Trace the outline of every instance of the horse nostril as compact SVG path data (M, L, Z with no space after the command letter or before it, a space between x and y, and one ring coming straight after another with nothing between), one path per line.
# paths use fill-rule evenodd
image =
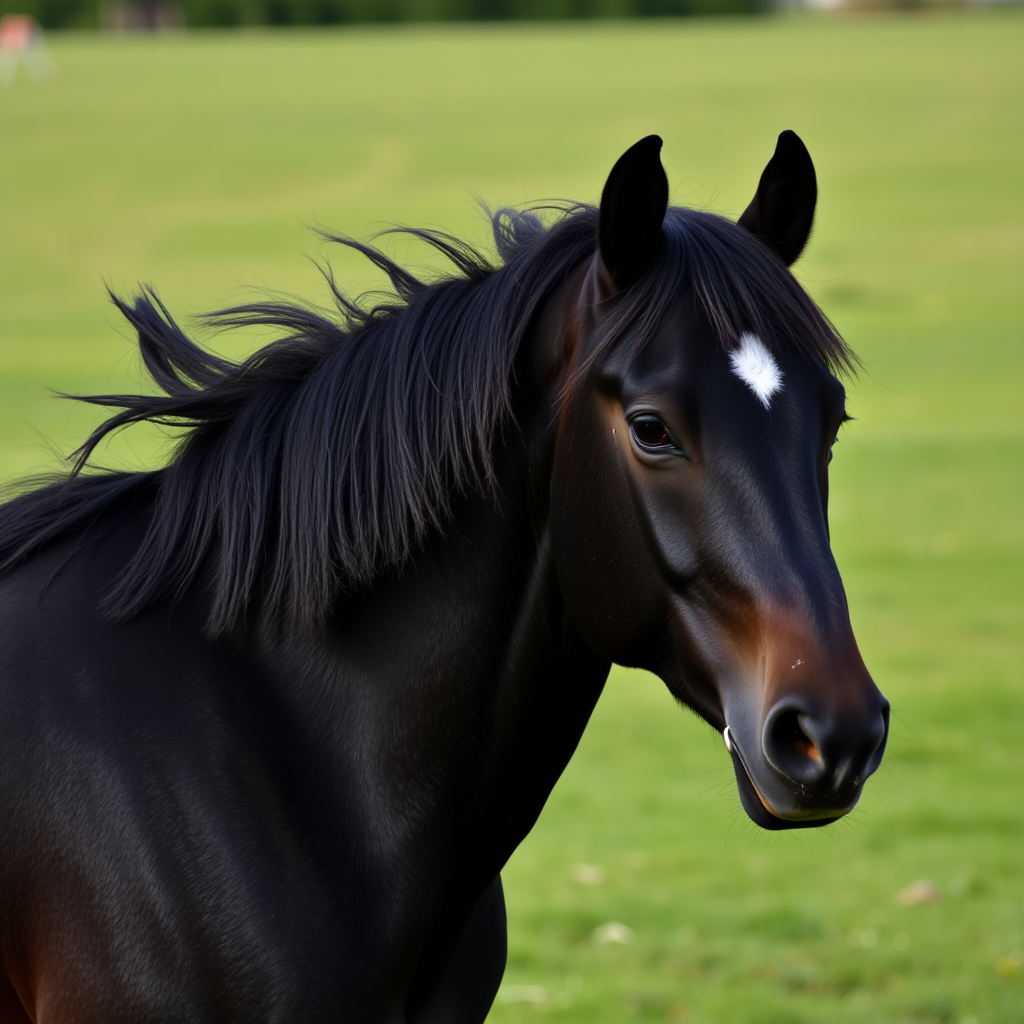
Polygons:
M762 739L765 756L770 765L783 775L805 784L812 783L819 779L825 770L824 760L815 736L814 721L809 714L796 706L790 704L774 708L769 714L764 727Z
M805 756L821 762L821 755L813 740L807 735L801 724L801 714L794 710L785 713L779 717L776 723L775 735L777 740L793 748Z
M888 701L883 698L881 706L879 719L869 753L868 762L864 773L865 777L873 773L880 763L886 747L888 737L890 720L890 706Z

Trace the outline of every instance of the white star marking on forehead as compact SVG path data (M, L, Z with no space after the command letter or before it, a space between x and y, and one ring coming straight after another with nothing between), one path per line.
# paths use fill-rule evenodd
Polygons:
M771 397L782 387L783 376L774 357L757 335L745 331L740 337L738 347L729 354L732 370L754 393L767 410L770 406Z

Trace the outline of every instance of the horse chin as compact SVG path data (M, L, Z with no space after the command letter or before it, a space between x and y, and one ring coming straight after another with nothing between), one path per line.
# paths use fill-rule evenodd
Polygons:
M823 817L783 818L770 809L755 787L736 748L731 751L741 804L748 817L757 825L766 830L773 831L823 827L840 819L846 812Z

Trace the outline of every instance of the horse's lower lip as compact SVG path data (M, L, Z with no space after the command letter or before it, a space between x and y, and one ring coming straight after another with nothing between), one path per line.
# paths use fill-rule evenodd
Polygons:
M815 816L813 811L795 816L783 816L773 809L754 782L745 764L738 744L734 735L730 732L728 747L733 761L741 802L745 811L754 823L767 830L783 830L819 827L833 823L845 814L845 810L839 813L825 812L824 816Z

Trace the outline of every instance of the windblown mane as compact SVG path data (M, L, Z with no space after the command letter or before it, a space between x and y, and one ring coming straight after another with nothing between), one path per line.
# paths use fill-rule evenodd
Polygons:
M492 480L495 434L509 416L512 366L526 331L541 301L596 249L597 210L573 204L547 229L532 212L500 210L491 218L500 264L457 239L439 232L405 229L447 257L456 273L425 284L374 247L340 237L386 273L396 293L387 301L365 308L347 298L326 273L337 307L331 311L285 302L253 303L215 312L205 318L218 328L273 326L283 335L238 364L208 353L187 337L151 289L137 295L132 304L113 300L138 334L140 354L161 395L89 395L84 401L121 410L98 427L78 451L70 475L0 505L0 577L47 543L88 524L140 488L153 492L148 531L104 603L109 618L124 623L160 597L182 595L205 564L211 570L208 630L212 636L241 627L255 615L263 622L306 627L320 622L341 590L366 585L386 569L401 566L431 532L446 527L455 497L486 488ZM851 369L853 358L842 340L773 252L738 226L711 214L673 207L666 217L663 255L611 314L597 355L626 335L641 346L686 282L692 284L724 347L732 346L743 330L755 330L771 348L790 347L837 370ZM120 427L145 420L186 429L168 466L152 473L82 472L100 440Z

